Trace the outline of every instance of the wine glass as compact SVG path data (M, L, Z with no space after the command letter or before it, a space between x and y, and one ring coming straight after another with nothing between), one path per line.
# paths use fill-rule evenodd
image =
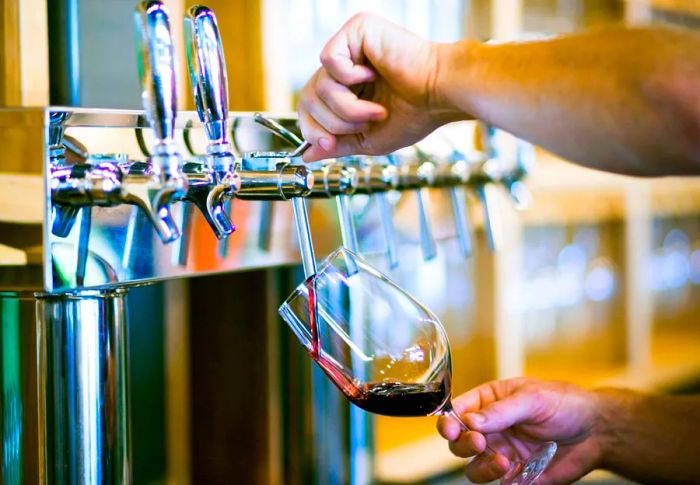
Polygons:
M464 431L469 431L451 405L451 363L449 343L442 324L430 310L355 253L341 247L329 256L319 267L317 272L300 284L279 309L279 313L291 328L307 351L327 375L351 402L369 412L390 416L450 415L461 423ZM528 485L534 483L554 456L557 445L553 442L543 443L531 456L521 456L528 452L503 441L496 448L511 461L511 469L501 480L502 485ZM491 443L485 452L495 453L496 444Z

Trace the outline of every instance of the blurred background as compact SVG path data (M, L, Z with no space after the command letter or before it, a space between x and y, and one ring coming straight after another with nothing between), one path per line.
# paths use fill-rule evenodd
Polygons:
M442 239L436 260L423 262L417 240L403 241L400 268L391 275L437 313L447 328L453 348L454 387L457 394L487 380L522 374L548 379L562 379L589 387L617 385L658 392L694 392L700 381L700 181L693 179L637 180L580 169L538 149L536 164L527 183L534 199L530 209L519 214L503 203L504 228L508 243L503 251L491 255L479 233L474 258L464 261L449 237ZM131 393L135 483L322 483L310 459L319 447L337 446L315 441L312 404L318 392L307 356L276 315L277 305L302 276L298 268L278 268L158 284L130 291ZM665 24L688 29L700 27L700 2L695 0L210 0L207 4L216 11L228 62L231 109L292 112L300 89L318 65L318 55L324 43L351 15L364 10L379 13L426 37L447 43L462 38L510 40L529 33L562 34L617 24ZM7 106L63 105L139 109L140 103L132 22L133 0L4 0L0 18L3 74L0 78L0 104ZM462 483L461 466L435 432L435 418L403 419L376 417L367 450L371 455L371 483ZM184 43L177 41L182 109L193 109L184 75ZM193 1L165 0L175 20ZM583 481L613 483L617 479L597 472ZM343 463L349 451L339 444L330 459ZM173 22L177 37L182 35L180 21ZM339 476L336 483L350 483L349 476Z

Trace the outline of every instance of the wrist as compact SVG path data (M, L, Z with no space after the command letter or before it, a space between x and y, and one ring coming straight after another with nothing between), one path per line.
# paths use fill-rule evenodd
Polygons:
M436 59L430 98L431 110L436 118L440 118L443 122L463 120L473 118L470 112L463 109L464 101L469 95L469 84L465 82L468 77L471 63L470 59L474 54L474 50L481 44L470 40L465 40L450 44L442 43L434 43L434 58Z
M436 44L436 71L433 91L435 103L442 112L451 114L458 119L472 119L474 115L471 101L476 91L477 86L475 73L478 67L479 52L482 46L479 42L471 40L463 40L449 44Z
M592 391L595 398L595 421L593 433L599 446L600 458L599 467L615 471L617 462L616 455L623 445L626 424L633 412L634 405L640 397L634 392L611 388L605 388Z

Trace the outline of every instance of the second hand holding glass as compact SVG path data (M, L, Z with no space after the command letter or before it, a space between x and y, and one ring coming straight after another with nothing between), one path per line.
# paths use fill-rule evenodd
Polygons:
M403 416L450 415L459 421L465 431L470 431L451 406L451 359L448 339L443 327L432 312L357 255L342 247L330 255L318 268L317 272L300 285L280 308L279 312L312 357L349 400L366 411L389 416ZM523 461L523 452L505 441L497 450L511 461L511 470L502 480L502 484L531 484L544 470L556 451L556 443L546 443ZM358 324L362 326L362 332L356 332ZM488 448L486 452L497 453L495 449Z

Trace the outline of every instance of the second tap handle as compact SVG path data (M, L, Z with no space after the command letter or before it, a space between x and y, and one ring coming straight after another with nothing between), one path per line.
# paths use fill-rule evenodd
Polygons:
M356 229L350 204L350 196L345 194L336 196L336 202L340 225L343 246L352 252L359 253L359 246Z
M206 131L210 143L216 143L220 144L226 142L226 120L228 113L228 86L224 54L216 19L212 10L204 6L194 6L189 9L185 18L185 32L187 47L187 58L189 73L197 111Z
M382 227L385 240L387 256L389 261L389 265L390 269L395 269L399 265L398 254L398 246L393 224L392 209L388 200L387 201L386 193L380 192L375 195L379 207L380 223Z
M135 15L136 29L140 44L138 51L138 65L142 91L142 98L148 120L158 140L158 144L154 150L154 155L170 154L168 149L172 144L177 112L177 101L173 46L168 15L162 2L155 0L144 0L137 5Z
M429 220L428 207L429 203L427 199L427 193L422 189L416 189L416 196L419 215L420 237L423 257L425 261L429 261L435 258L437 254L437 249L436 242L433 236L432 228Z
M463 188L459 187L451 187L449 190L455 223L455 227L458 244L461 254L465 257L471 256L473 250L472 245L468 219L465 204Z
M476 191L481 202L483 213L483 227L488 247L490 251L499 251L503 244L503 238L502 234L501 221L498 215L498 211L495 205L497 204L496 193L497 188L494 184L488 183L478 187Z

